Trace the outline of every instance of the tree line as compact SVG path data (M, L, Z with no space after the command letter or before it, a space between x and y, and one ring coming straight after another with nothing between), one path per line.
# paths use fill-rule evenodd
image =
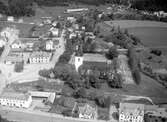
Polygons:
M4 0L0 0L0 11L1 13L6 15L18 17L23 16L30 16L35 15L35 11L33 9L33 0L6 0L8 1Z

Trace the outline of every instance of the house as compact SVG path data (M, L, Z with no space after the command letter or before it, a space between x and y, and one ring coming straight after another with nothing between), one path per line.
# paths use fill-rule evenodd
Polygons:
M120 103L119 114L119 122L144 122L144 106L143 104L127 103Z
M56 95L56 93L55 92L51 92L39 91L29 91L28 93L33 97L31 98L35 97L33 98L46 98L49 102L53 103L55 99Z
M52 29L51 27L49 31L51 32L52 36L59 36L59 29L57 28L52 27Z
M52 53L46 52L32 52L30 55L29 59L29 63L31 64L36 63L49 63L52 55Z
M70 39L77 37L77 34L73 32L74 33L70 33L69 38Z
M79 118L90 119L96 119L97 115L97 110L96 106L91 105L87 103L83 105L78 105L79 111Z
M7 19L7 21L12 22L14 22L14 17L12 16L8 16Z
M74 17L67 17L67 20L71 22L72 23L76 22L76 18Z
M58 23L57 21L53 21L52 24L53 27L56 27Z
M166 122L167 120L167 113L166 108L161 107L156 105L145 105L145 122Z
M78 72L78 68L82 65L83 65L89 69L91 69L95 67L101 69L101 70L105 69L110 68L111 62L112 64L111 60L108 60L104 55L98 54L86 53L82 56L75 56L73 57L73 61L72 61L75 66L75 67Z
M26 46L24 44L19 41L15 41L15 42L11 44L11 48L15 49L18 48L24 48Z
M19 18L18 21L18 23L23 23L23 18Z
M59 48L59 40L50 40L46 42L46 50L54 50L58 48Z
M29 108L32 102L32 98L30 94L26 93L26 94L15 92L5 92L4 90L0 96L0 105L14 107L25 108Z
M72 25L75 30L79 30L79 24L74 24Z

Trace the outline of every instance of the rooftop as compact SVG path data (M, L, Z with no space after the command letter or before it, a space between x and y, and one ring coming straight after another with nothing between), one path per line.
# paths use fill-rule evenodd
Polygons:
M36 57L36 58L39 57L37 58L44 57L50 57L51 55L51 53L47 52L33 52L30 56L31 58Z
M28 100L28 99L30 95L29 94L25 94L16 92L3 92L0 96L1 99L8 99L21 100Z
M96 107L92 105L85 103L87 104L78 105L79 109L79 112L82 114L91 115L89 116L93 115L93 119L94 118L96 111Z
M84 61L93 62L108 62L109 61L104 55L98 54L85 53L83 56L84 60Z
M125 114L140 114L144 115L144 104L140 104L130 103L120 103L120 112L123 112Z

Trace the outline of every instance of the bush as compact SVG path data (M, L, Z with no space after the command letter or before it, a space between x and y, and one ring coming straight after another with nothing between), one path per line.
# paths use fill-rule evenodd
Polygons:
M140 84L141 80L141 75L139 70L134 70L133 72L133 76L136 83L136 84Z
M101 107L104 108L109 108L110 104L111 104L110 101L110 97L101 96L97 96L95 99L96 104Z
M40 70L39 73L40 76L48 78L50 77L50 72L51 74L50 70L49 70L43 69L45 70Z
M162 53L161 50L156 49L152 49L150 53L151 53L157 56L161 56Z
M22 72L24 67L24 62L18 62L20 63L16 63L14 69L15 72Z
M67 109L63 111L62 114L64 116L72 116L72 110L68 109Z
M122 88L122 84L123 84L122 78L120 74L115 74L113 78L113 79L109 77L108 80L108 85L112 88Z
M132 73L134 79L137 85L138 84L139 84L141 80L140 70L138 69L140 69L139 66L140 62L139 64L139 58L138 60L137 56L135 52L135 49L133 48L129 48L128 52L129 58L129 63Z
M106 56L108 59L112 59L117 57L118 56L118 52L116 47L114 45L113 48L112 46L106 54Z
M3 4L3 2L0 3L2 7L0 7L0 9L2 12L2 13L12 16L20 17L23 16L31 16L35 15L35 11L33 9L33 0L13 0L11 1L7 1L7 4Z
M80 88L75 92L74 92L73 96L76 98L86 98L87 96L86 90L84 88Z

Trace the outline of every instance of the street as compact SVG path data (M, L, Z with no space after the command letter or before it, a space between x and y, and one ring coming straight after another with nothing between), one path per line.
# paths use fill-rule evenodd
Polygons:
M103 120L99 120L83 119L79 118L65 117L59 114L45 112L37 111L28 110L26 109L12 108L0 106L0 113L3 118L7 118L8 120L24 122L107 122Z

